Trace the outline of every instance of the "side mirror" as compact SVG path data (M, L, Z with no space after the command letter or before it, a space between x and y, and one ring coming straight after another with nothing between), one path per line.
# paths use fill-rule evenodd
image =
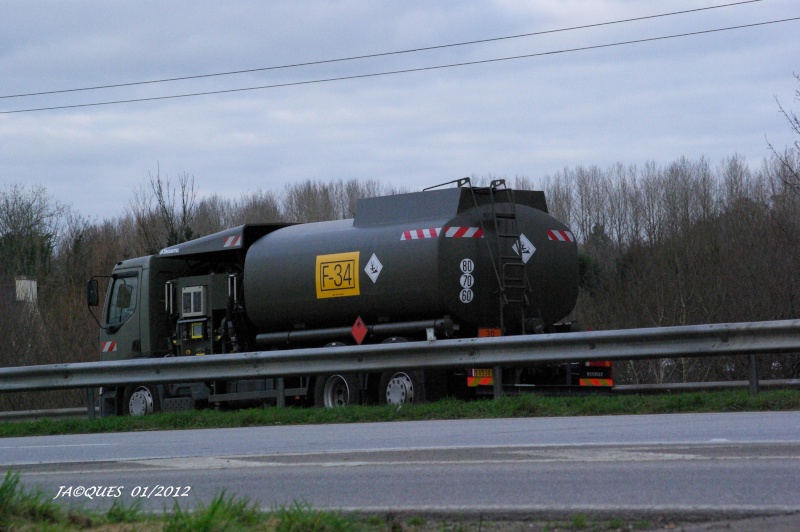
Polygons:
M87 282L87 303L89 307L94 307L98 306L99 302L99 297L98 293L99 291L98 282L96 279L92 279Z

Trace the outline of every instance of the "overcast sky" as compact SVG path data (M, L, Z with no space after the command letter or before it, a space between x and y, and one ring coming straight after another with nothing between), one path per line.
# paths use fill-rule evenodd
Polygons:
M796 73L800 73L800 20L769 25L680 38L418 72L192 97L46 111L0 114L0 187L12 184L42 185L54 197L88 218L100 220L121 215L137 190L157 171L175 181L180 173L193 175L201 196L214 193L231 198L260 189L282 191L286 184L304 180L373 179L417 189L468 175L542 178L566 167L672 161L680 157L706 157L715 165L735 153L744 156L755 169L768 154L767 139L782 148L793 140L774 99L795 110ZM342 58L559 29L725 4L727 0L585 0L405 1L401 2L296 0L235 2L3 0L0 21L0 96L174 78ZM800 17L798 0L764 0L743 5L613 25L367 59L173 82L0 100L0 111L115 101L283 84L536 54Z

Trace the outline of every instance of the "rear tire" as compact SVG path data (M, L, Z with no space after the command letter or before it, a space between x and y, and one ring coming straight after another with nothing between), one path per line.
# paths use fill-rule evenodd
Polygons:
M382 372L379 387L379 401L383 404L390 404L399 406L406 404L423 403L426 399L426 393L424 376L424 372L420 370L409 371L397 370L397 371Z
M343 406L356 405L360 404L361 400L361 394L357 377L349 374L335 374L331 375L317 377L314 389L314 403L316 407L334 408Z

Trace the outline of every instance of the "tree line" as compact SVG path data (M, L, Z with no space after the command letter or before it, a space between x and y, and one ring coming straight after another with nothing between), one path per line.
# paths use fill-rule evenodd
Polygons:
M618 329L787 319L800 318L800 197L796 192L796 172L800 165L797 154L787 152L782 159L772 158L753 171L740 156L733 155L714 167L705 159L692 161L682 158L661 168L651 163L640 167L617 164L605 169L595 167L569 169L543 180L551 212L570 226L578 239L581 264L581 289L574 316L582 324L598 329ZM618 383L649 383L747 379L746 360L740 356L727 359L687 359L630 363L614 366ZM762 378L796 378L800 372L800 358L794 355L760 357Z

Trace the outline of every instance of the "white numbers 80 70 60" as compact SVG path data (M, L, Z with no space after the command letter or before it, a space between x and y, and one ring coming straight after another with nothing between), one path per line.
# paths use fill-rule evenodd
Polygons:
M472 302L474 295L472 288L474 284L474 278L472 274L474 270L474 263L470 258L465 258L460 263L460 267L462 274L460 281L462 289L460 295L461 302L467 304Z

